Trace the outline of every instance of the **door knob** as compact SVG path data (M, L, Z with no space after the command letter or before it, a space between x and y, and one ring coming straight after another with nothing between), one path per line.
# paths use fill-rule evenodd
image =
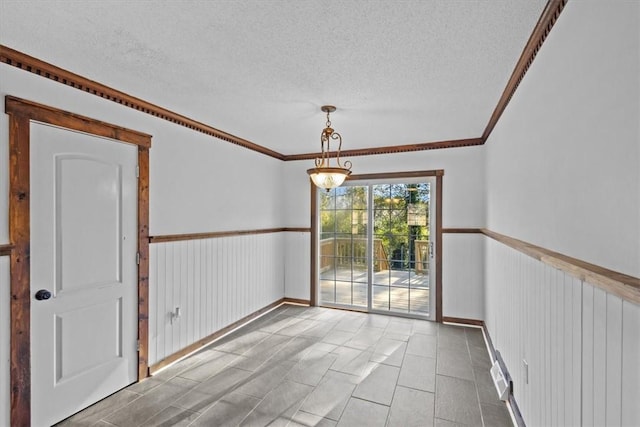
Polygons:
M47 290L46 289L42 289L38 291L37 291L35 295L36 300L46 300L50 298L51 297L51 293Z

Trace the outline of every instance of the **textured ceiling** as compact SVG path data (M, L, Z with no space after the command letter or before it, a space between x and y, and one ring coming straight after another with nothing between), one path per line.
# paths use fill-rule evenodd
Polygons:
M319 136L325 118L319 106L332 103L339 108L332 116L333 127L344 136L344 150L480 137L546 2L542 0L484 0L349 1L329 0L214 1L0 0L0 44L20 51L286 155L319 151Z

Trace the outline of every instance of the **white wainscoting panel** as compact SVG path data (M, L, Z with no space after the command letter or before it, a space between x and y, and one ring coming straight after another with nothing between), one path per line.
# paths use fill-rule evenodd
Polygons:
M0 425L6 426L10 426L10 388L9 384L10 374L9 370L10 346L10 256L0 256Z
M480 234L452 233L443 233L442 273L443 301L443 316L480 320L484 320L484 262L484 236Z
M310 300L310 232L284 232L285 244L285 259L284 263L285 269L285 297L297 299Z
M284 297L284 233L279 232L171 242L155 243L150 245L149 307L149 361L151 365L203 338ZM175 318L176 308L179 308L180 318Z
M495 347L502 355L514 382L514 394L527 426L563 426L576 425L593 426L640 425L640 343L640 307L536 260L486 236L486 325ZM524 362L528 363L528 378Z

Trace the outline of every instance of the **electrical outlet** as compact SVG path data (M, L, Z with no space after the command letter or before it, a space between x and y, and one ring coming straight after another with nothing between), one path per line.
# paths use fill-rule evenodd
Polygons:
M174 312L169 313L170 315L170 319L172 325L175 322L179 321L179 320L181 316L181 311L180 307L176 307Z

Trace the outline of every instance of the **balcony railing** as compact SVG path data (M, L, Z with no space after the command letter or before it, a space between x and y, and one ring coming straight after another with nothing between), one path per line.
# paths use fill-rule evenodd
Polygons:
M331 269L355 265L357 266L366 267L367 253L367 238L354 238L344 237L342 238L329 238L320 240L320 273ZM381 239L373 239L373 246L374 272L389 270L396 262L400 263L404 263L405 259L391 259L386 252ZM429 270L429 240L415 240L415 259L411 266L417 274L428 274Z

